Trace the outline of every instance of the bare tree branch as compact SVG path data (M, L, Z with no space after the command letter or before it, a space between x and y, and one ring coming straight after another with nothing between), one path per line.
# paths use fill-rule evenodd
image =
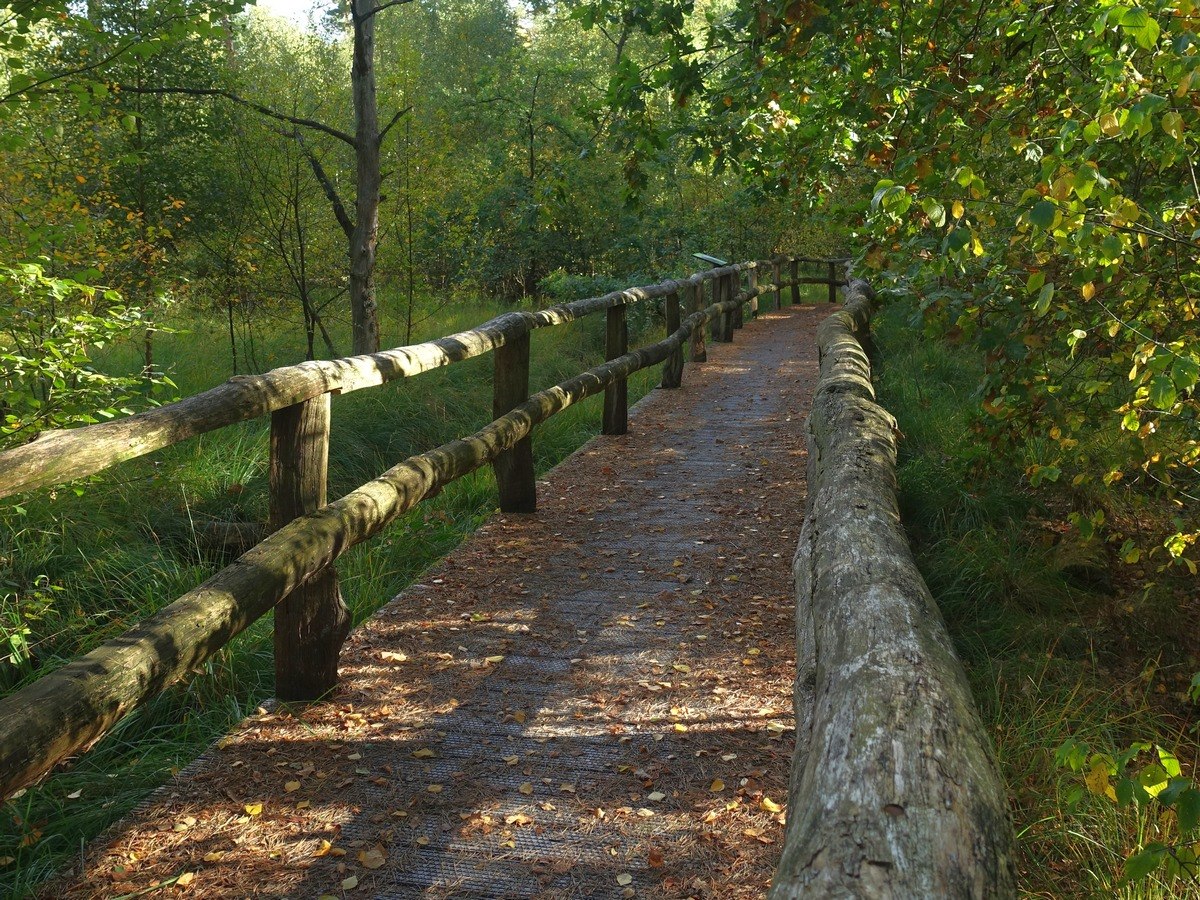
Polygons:
M378 138L379 144L381 145L387 134L396 123L406 114L412 111L412 106L408 105L397 111L385 127L381 131Z
M290 135L295 139L307 158L314 173L333 209L336 219L348 238L354 230L354 224L348 214L344 204L319 160L305 142L302 135L298 130L293 130Z
M355 13L354 17L357 22L362 22L387 9L396 6L406 4L413 0L387 0L389 1L374 7L360 16Z
M164 87L141 87L120 85L121 92L138 94L181 95L209 97L220 97L254 110L265 116L294 125L311 129L330 135L357 149L356 139L347 133L317 121L288 115L246 99L227 90L214 88Z

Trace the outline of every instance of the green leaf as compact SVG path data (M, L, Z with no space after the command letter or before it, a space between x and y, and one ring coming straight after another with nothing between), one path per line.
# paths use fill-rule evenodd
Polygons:
M1165 855L1165 847L1160 844L1150 844L1143 850L1129 857L1125 864L1125 875L1128 880L1133 881L1142 880L1157 868Z
M1120 26L1123 31L1135 40L1139 47L1149 50L1156 45L1160 32L1160 27L1154 18L1145 10L1139 7L1125 11L1121 18Z
M1030 223L1043 230L1047 230L1053 225L1057 211L1056 205L1051 201L1045 200L1041 200L1033 206L1028 215Z
M1177 397L1177 392L1174 384L1170 378L1164 375L1158 375L1151 380L1149 391L1149 401L1155 408L1165 411L1170 410L1175 404Z
M1186 391L1195 386L1200 378L1200 365L1194 358L1186 356L1178 356L1174 361L1171 368L1171 377L1178 391Z
M1175 805L1179 828L1182 833L1189 833L1195 829L1200 820L1200 792L1194 788L1190 788L1181 792L1176 800Z
M1165 132L1177 141L1182 140L1183 134L1183 118L1178 112L1170 111L1162 115L1161 126Z
M1045 315L1048 311L1055 292L1055 287L1053 281L1043 285L1040 290L1034 308L1034 314L1040 317Z

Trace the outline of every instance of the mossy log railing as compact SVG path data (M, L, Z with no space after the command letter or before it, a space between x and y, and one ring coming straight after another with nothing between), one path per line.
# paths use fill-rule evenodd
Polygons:
M797 736L784 845L770 900L790 898L1006 898L1015 896L1011 821L989 740L935 602L916 567L899 517L895 489L895 421L875 401L867 345L874 294L865 281L850 281L844 306L819 328L820 375L806 432L809 451L807 509L794 565L797 599Z
M265 613L276 609L276 695L284 700L313 700L328 692L336 682L337 659L349 625L332 563L349 548L373 536L406 511L450 482L490 462L495 466L502 510L533 511L536 501L530 434L536 425L589 396L605 391L604 433L623 434L627 427L626 378L647 366L664 363L664 387L679 387L684 344L692 339L693 362L704 360L704 325L719 320L722 336L729 334L736 312L763 293L780 291L791 284L761 282L740 291L743 275L792 262L791 258L733 265L533 312L509 312L471 330L429 342L366 356L305 363L243 378L179 402L118 421L47 434L26 445L0 454L0 497L79 478L199 434L263 415L271 414L271 534L224 569L133 628L0 701L0 799L30 783L99 739L128 712L183 678ZM495 349L494 421L474 434L410 458L334 502L324 504L331 397L477 356ZM529 339L532 329L568 323L601 310L607 314L606 363L529 397ZM668 334L664 340L629 352L625 305L665 297ZM695 304L687 318L679 322L679 295ZM704 284L712 282L715 302L704 305Z

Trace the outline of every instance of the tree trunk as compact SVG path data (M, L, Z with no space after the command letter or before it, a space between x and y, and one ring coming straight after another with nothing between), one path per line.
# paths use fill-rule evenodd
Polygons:
M353 0L352 11L354 39L351 79L356 126L356 217L349 241L350 270L349 287L352 314L353 354L378 353L380 341L374 275L381 189L380 139L374 66L375 18L370 0Z

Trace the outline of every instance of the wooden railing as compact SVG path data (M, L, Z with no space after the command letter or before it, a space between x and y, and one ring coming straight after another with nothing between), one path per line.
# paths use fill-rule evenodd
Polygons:
M1016 893L1006 792L967 681L936 604L914 562L899 516L895 488L896 422L875 400L868 350L874 293L864 280L849 281L845 305L818 329L820 373L806 430L809 455L807 509L794 563L798 646L796 687L797 735L783 851L769 899L853 897L874 898L1012 898Z
M0 453L0 497L89 476L121 462L237 422L270 414L270 535L225 568L133 628L0 701L0 799L98 740L127 713L185 676L268 611L275 610L276 696L283 700L316 700L335 686L339 651L349 629L349 617L340 595L334 561L443 486L490 462L495 470L502 511L530 512L537 504L530 432L536 425L585 398L604 391L603 434L623 434L627 427L627 377L648 366L664 363L662 387L680 386L684 343L690 339L692 362L706 359L703 325L711 323L714 340L731 341L749 303L751 316L768 294L779 309L785 288L797 304L800 284L828 283L831 301L840 283L833 261L791 257L719 267L693 275L530 312L507 312L474 329L428 342L369 355L306 363L239 378L190 398L124 419L71 430L46 432L27 445ZM325 503L331 398L478 356L494 350L493 421L479 431L408 459L332 503ZM603 310L607 317L605 363L541 392L529 395L530 334L534 329L565 324ZM627 305L663 298L667 337L633 351L628 350ZM826 275L801 276L799 266L810 262L829 267ZM759 275L769 269L773 280L760 283Z

